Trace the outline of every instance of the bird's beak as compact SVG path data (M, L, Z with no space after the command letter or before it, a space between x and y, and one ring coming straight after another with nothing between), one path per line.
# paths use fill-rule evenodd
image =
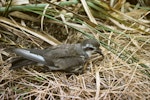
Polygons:
M101 49L95 51L100 54L100 56L101 54L104 59L104 56L102 52L101 53Z

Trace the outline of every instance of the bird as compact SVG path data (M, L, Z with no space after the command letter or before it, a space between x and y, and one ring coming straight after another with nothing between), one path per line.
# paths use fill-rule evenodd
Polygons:
M80 43L72 44L63 44L55 46L50 46L49 48L43 49L31 49L17 48L13 49L13 52L19 56L19 57L12 60L12 65L10 68L10 70L18 69L18 68L29 65L41 64L47 67L52 71L62 71L70 73L83 73L83 71L84 65L91 56L93 53L97 53L101 55L104 59L104 56L100 48L100 44L97 40L93 39L86 39Z

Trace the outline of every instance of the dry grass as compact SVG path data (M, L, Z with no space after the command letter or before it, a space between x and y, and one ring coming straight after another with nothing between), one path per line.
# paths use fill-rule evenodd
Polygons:
M0 100L28 99L32 99L45 100L45 99L56 100L60 99L63 100L95 100L129 100L127 99L136 100L150 100L150 51L150 26L149 28L150 21L146 17L150 11L143 9L137 9L125 2L118 2L112 7L108 8L108 4L99 5L106 12L102 12L95 7L93 7L89 1L87 3L83 0L82 2L73 2L73 5L68 5L64 7L78 14L75 14L64 9L58 8L54 5L50 8L44 7L48 14L41 17L42 14L46 13L42 8L34 10L33 9L29 12L12 12L8 14L8 17L0 17L0 78ZM9 51L8 48L16 47L33 48L45 48L51 45L56 45L62 43L75 43L89 37L93 37L101 41L102 47L101 47L105 57L103 61L101 61L101 57L97 55L94 55L85 66L87 67L84 74L78 75L69 75L63 72L49 72L44 68L40 68L37 66L31 66L25 67L21 69L10 71L9 68L12 65L8 62L15 56L14 53ZM133 56L139 61L129 62ZM142 64L140 63L147 65L147 67L143 67L138 64ZM103 15L107 15L104 17L99 15L100 12ZM126 58L121 54L126 54L128 58ZM60 3L64 6L65 2ZM98 5L95 2L96 7ZM52 16L48 16L47 15L54 15ZM80 5L84 5L83 7ZM128 53L124 52L127 51Z

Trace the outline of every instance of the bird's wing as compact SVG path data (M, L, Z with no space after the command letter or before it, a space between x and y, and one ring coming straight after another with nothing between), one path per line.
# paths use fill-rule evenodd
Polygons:
M56 71L57 69L62 70L66 70L68 68L73 68L75 66L79 66L83 64L87 58L87 54L86 56L85 52L83 52L80 46L81 45L75 44L77 45L61 45L50 50L43 55L44 58L47 63L47 66L53 66L57 67Z
M78 57L71 57L63 58L59 58L52 60L54 65L53 66L51 65L46 65L52 70L60 70L68 72L78 72L78 70L82 68L84 63L85 63L85 59L82 57L76 56Z
M68 57L79 56L86 56L85 52L82 51L84 50L82 50L80 45L78 44L65 44L57 46L53 47L50 47L50 49L48 48L46 52L45 52L43 56L45 57L60 58Z
M18 49L14 49L14 52L18 55L27 59L40 63L45 64L45 60L43 56L41 55L45 52L44 51L36 49L24 49L16 48Z

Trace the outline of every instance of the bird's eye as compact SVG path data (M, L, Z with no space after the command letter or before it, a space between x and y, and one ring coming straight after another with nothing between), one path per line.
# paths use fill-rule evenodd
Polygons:
M87 47L86 50L89 51L91 51L95 49L91 47Z

